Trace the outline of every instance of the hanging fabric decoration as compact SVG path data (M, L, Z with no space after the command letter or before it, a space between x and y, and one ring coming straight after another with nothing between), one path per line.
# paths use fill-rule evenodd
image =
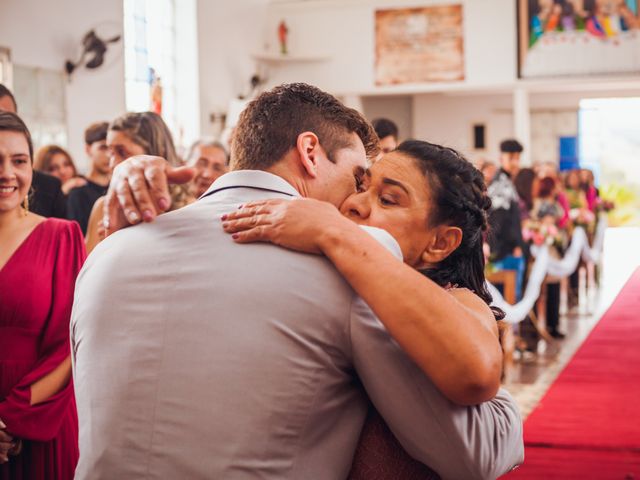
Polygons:
M550 256L549 247L545 245L532 247L532 254L535 258L522 299L514 305L509 304L503 297L497 288L487 281L487 287L493 298L492 305L501 308L506 314L504 321L508 323L518 323L525 319L534 306L540 295L542 285L547 275L562 278L570 276L577 268L581 257L586 262L598 263L601 257L605 233L607 226L606 216L602 216L598 222L593 247L589 246L588 237L583 227L576 227L573 233L570 245L562 259L555 259Z

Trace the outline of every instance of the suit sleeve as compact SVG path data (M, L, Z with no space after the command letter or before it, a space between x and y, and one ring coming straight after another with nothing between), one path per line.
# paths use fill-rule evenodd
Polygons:
M47 441L55 437L59 429L65 413L73 399L73 385L71 381L60 391L40 404L31 405L31 385L51 372L70 355L69 338L69 323L76 276L81 267L85 257L84 243L78 226L74 223L65 223L64 228L60 231L52 284L53 291L50 312L42 334L39 350L39 358L32 370L23 377L0 403L0 418L7 426L7 431L15 437L38 441Z
M524 455L522 432L522 422L517 405L508 393L501 389L493 400L475 406L463 407L452 403L441 394L433 384L399 347L363 301L357 297L352 306L351 317L351 337L353 361L357 372L370 398L397 438L411 456L433 469L444 479L493 479L511 470L523 461Z
M416 459L432 468L444 479L459 479L464 480L496 478L522 463L524 456L521 418L518 407L508 393L501 389L494 399L476 406L464 407L455 404L446 399L433 384L396 343L363 300L356 296L351 307L350 330L353 364L371 400L407 452ZM401 255L396 242L385 232L380 233L368 229L371 234L397 256Z

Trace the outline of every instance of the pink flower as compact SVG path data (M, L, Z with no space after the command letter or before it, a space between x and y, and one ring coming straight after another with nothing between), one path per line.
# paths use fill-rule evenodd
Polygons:
M541 245L544 243L545 239L544 235L538 232L537 232L533 234L533 241L535 245Z

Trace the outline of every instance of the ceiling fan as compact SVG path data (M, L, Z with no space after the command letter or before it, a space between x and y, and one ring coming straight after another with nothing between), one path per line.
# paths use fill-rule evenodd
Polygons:
M109 44L116 43L121 39L121 35L117 34L106 38L102 38L96 34L96 30L92 29L84 35L82 42L82 52L79 59L75 62L67 60L65 64L65 70L69 76L79 67L83 66L89 69L94 69L100 67L103 63Z

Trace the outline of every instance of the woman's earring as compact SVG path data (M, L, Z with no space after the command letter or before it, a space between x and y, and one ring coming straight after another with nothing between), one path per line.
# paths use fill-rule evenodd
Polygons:
M28 195L27 195L24 200L22 205L24 212L23 212L26 217L29 211L29 200Z

